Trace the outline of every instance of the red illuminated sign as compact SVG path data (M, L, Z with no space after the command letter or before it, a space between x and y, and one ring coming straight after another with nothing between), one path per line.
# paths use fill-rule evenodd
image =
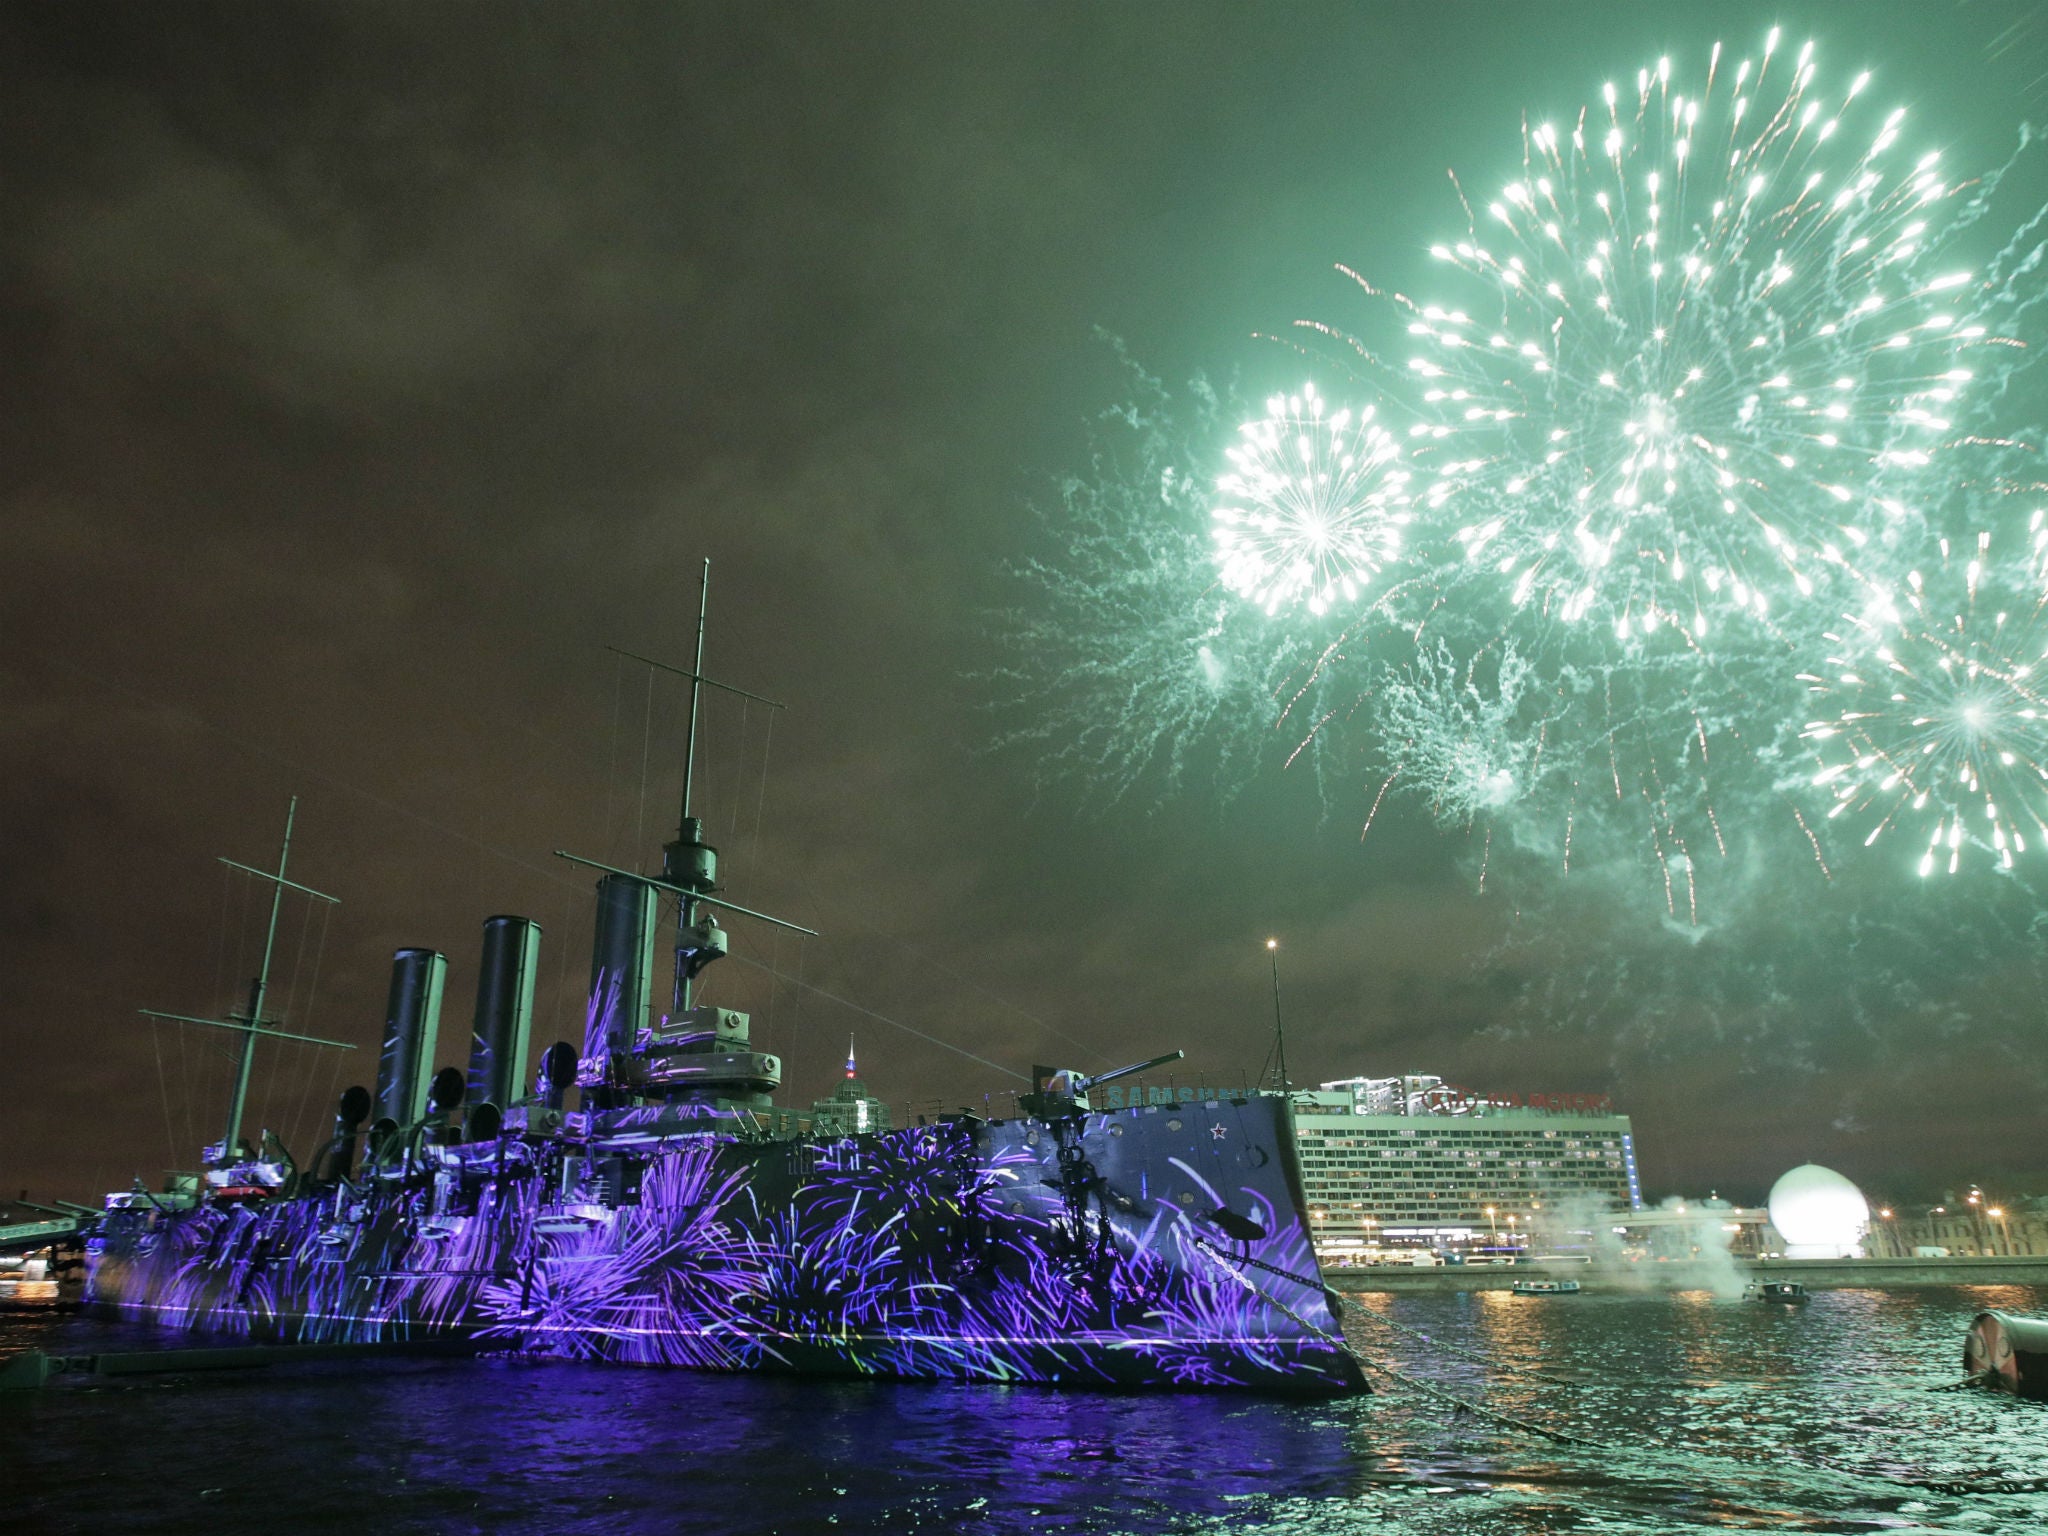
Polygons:
M1421 1094L1424 1109L1436 1113L1471 1112L1478 1109L1528 1109L1546 1113L1603 1116L1613 1114L1611 1096L1602 1094L1533 1092L1524 1094L1472 1090L1458 1085L1445 1084Z

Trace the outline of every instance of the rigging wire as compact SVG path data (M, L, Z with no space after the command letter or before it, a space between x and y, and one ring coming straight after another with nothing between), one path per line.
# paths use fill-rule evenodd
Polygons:
M761 770L755 820L750 843L749 862L750 867L756 866L759 860L760 836L764 813L769 774L773 727L777 710L768 710L764 735Z
M213 988L210 996L216 1006L216 1011L224 1014L231 1002L222 1007L222 1000L230 997L226 972L231 888L237 872L223 863L220 867L222 883L221 911L216 926L215 958ZM197 1095L193 1076L194 1068L187 1051L186 1028L182 1024L177 1028L181 1084L181 1104L185 1127L185 1147L195 1150L200 1145L192 1117L192 1107Z
M159 1020L152 1018L150 1022L153 1046L155 1053L159 1086L163 1105L169 1160L166 1167L173 1166L178 1160L162 1051Z
M556 946L561 956L558 968L558 979L554 1000L553 1017L557 1033L562 1029L562 1019L567 988L571 945L567 941L571 937L576 905L574 896L564 895L562 899L563 916L558 929L563 941Z
M317 1071L319 1053L324 1048L307 1044L301 1044L296 1047L303 1063L297 1096L291 1106L290 1119L285 1125L284 1136L286 1147L296 1146L311 1099L312 1087Z
M778 975L795 986L861 1015L889 1025L925 1041L1021 1081L1030 1082L1028 1076L908 1024L782 972L766 963L743 956L729 955L728 959L772 975Z
M311 977L300 1020L300 1030L309 1033L332 910L331 904L321 903L322 926L315 950ZM306 1070L300 1092L298 1104L294 1111L289 1134L292 1142L296 1141L309 1106L313 1082L317 1071L319 1051L326 1048L307 1045L301 1048L306 1060ZM302 928L302 947L306 939ZM317 1130L317 1111L314 1125ZM307 911L310 918L311 903Z
M296 1018L297 992L307 946L313 903L308 901L303 903L301 936L294 951L292 971L287 989L284 1008L278 1017L285 1019Z
M1110 1061L1110 1057L1097 1047L1080 1040L930 956L907 941L863 923L857 918L835 916L834 921L863 930L871 937L880 939L895 946L914 959L1043 1030L1103 1061ZM800 878L800 886L816 908L830 909L809 880Z
M244 974L250 898L253 886L253 877L242 875L239 879L241 901L237 917L235 975L226 1005L222 1010L223 1017L231 1017L235 1006L235 993ZM223 1046L220 1053L232 1063L232 1052ZM224 1155L233 1156L234 1148L223 1148ZM252 1069L254 1037L250 1037L252 1048ZM231 1064L228 1072L232 1076L234 1069Z
M177 1027L177 1037L181 1084L181 1108L185 1131L185 1147L194 1149L198 1144L192 1117L192 1105L193 1097L190 1062L186 1046L186 1027L181 1023Z
M795 1059L800 1042L804 1020L802 1005L804 988L803 974L807 956L806 936L799 934L795 936L798 951L794 990L790 993L791 1001L790 1010L792 1017L788 1027L791 1048L784 1055L791 1059Z
M343 1060L343 1054L337 1050L328 1053L332 1058L327 1095L328 1104L338 1106L338 1085L341 1075ZM317 1118L313 1129L317 1133L319 1126Z
M249 902L252 882L251 877L241 876L239 883L241 899L236 921L236 951L233 977L222 1014L227 1015L233 1011L241 982L244 976Z
M750 701L742 697L739 702L742 717L734 756L728 837L736 840L739 834L738 817L742 795L741 790L746 772L746 747L750 716Z
M600 844L616 859L615 833L613 825L617 784L617 762L620 728L623 657L614 656L614 703L605 782L605 801Z
M309 1033L329 929L333 906L327 903L322 903L322 929L316 947L313 971L305 1006L304 1021L305 1031Z
M654 689L654 674L651 668L648 673L645 708L643 715L643 744L641 763L638 812L636 822L636 834L633 852L636 859L645 842L644 825L646 807L649 749L651 741L652 713Z
M455 843L476 849L548 883L584 892L582 886L556 873L552 867L537 864L405 805L257 742L194 711L192 716L213 733L253 756L284 767L403 820L422 826ZM1014 1077L1027 1081L1023 1075L874 1011L803 982L801 973L808 951L800 945L798 975L776 972L797 989L791 999L797 1027L803 1022L802 993L811 992ZM960 976L902 940L878 933L916 959L967 985L1004 1008L1073 1043L1080 1044L1015 1005ZM50 665L120 696L160 705L162 700L97 676L62 658L35 653ZM241 970L246 941L248 885L243 883L243 914L237 926L237 973ZM774 969L735 955L741 962L763 970Z

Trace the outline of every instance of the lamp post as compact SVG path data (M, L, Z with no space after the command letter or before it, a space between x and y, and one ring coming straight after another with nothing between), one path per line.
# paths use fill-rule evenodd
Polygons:
M1277 965L1277 938L1269 937L1266 943L1271 969L1275 1017L1277 1069L1281 1093L1285 1095L1292 1092L1286 1065L1279 979Z
M1496 1216L1496 1207L1490 1205L1485 1208L1485 1213L1489 1221L1490 1235L1491 1242L1494 1247L1498 1248L1498 1226Z

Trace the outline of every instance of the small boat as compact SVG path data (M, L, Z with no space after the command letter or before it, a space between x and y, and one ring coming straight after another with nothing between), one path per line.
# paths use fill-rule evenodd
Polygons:
M1744 1300L1786 1304L1800 1304L1808 1301L1808 1293L1803 1283L1787 1281L1766 1281L1762 1282L1751 1282L1745 1289Z
M1523 1279L1514 1281L1511 1288L1513 1294L1519 1296L1546 1296L1578 1293L1581 1289L1580 1281L1566 1279Z
M49 1274L50 1261L47 1255L28 1257L9 1256L0 1260L0 1310L37 1310L56 1307L60 1300L58 1281Z

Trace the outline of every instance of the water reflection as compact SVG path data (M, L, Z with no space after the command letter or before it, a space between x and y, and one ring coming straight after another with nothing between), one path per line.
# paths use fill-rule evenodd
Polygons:
M1600 1294L1528 1300L1498 1292L1360 1297L1347 1331L1367 1355L1491 1411L1598 1441L1598 1448L1557 1443L1402 1389L1337 1404L741 1377L502 1361L334 1365L82 1390L73 1384L0 1404L0 1458L37 1531L264 1529L417 1532L1230 1531L1513 1533L1714 1529L2005 1531L2048 1520L2048 1493L1958 1494L1930 1485L2048 1477L2048 1420L2039 1406L1975 1392L1930 1391L1956 1375L1963 1326L1976 1310L2048 1311L2048 1296L2019 1287L1818 1292L1804 1308L1718 1302L1709 1295ZM57 1348L107 1348L115 1334L74 1322Z

